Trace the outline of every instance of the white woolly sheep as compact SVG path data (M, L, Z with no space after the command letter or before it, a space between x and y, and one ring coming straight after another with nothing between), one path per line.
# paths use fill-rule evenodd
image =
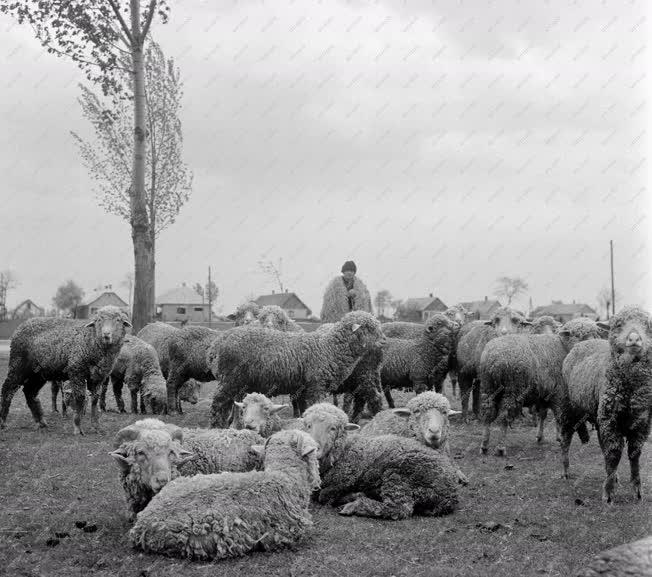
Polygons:
M441 392L449 365L449 357L459 325L442 313L435 313L426 323L423 327L421 335L418 339L397 339L389 338L383 352L383 362L381 370L381 376L382 388L390 408L395 407L390 389L411 389L418 393L428 389L433 389L437 392Z
M148 417L119 430L114 439L114 451L110 454L120 464L122 485L125 490L131 517L144 508L158 490L167 482L178 475L189 476L227 471L241 472L256 469L262 465L258 454L251 450L251 446L263 442L262 437L252 431L244 430L186 429Z
M575 574L575 577L648 577L652 575L652 535L645 538L614 547L608 550L601 552L592 559L587 566Z
M601 327L609 329L609 341L599 339L586 341L575 346L563 362L563 375L568 388L568 401L561 415L561 442L564 476L568 477L568 451L574 431L587 421L595 425L605 462L606 478L603 484L603 501L612 503L617 479L617 470L626 440L630 466L632 488L637 499L641 499L640 467L639 462L641 451L649 435L652 418L652 320L647 312L637 307L625 307Z
M108 374L119 351L126 333L126 328L131 326L126 314L116 306L106 306L99 309L90 321L43 317L28 319L19 326L11 340L8 374L2 387L0 406L0 428L4 428L8 412L15 392L22 387L29 408L39 427L46 427L40 402L37 397L40 390L46 381L69 381L64 393L67 404L73 403L73 434L83 434L81 427L81 416L85 405L87 387L91 395L91 422L95 430L99 428L98 404L101 385Z
M357 430L359 426L349 423L346 414L340 409L329 403L319 403L308 408L303 415L305 430L311 434L318 443L322 478L322 487L318 499L320 503L336 506L348 500L339 513L345 515L356 515L387 519L404 519L418 513L436 516L451 513L457 505L457 476L451 460L445 453L425 447L416 440L395 435L387 435L364 437L358 434L348 435L348 431Z
M524 316L517 311L508 307L502 307L497 309L489 320L483 321L473 321L462 326L457 336L457 343L456 354L458 374L458 381L461 399L462 419L466 422L468 418L468 407L469 395L473 395L472 409L475 416L479 415L480 395L478 377L478 369L482 353L486 344L495 337L522 332L529 329L531 322L527 321Z
M561 417L561 412L566 403L567 390L562 377L562 364L567 354L577 342L599 337L601 330L593 320L586 318L576 318L565 323L557 334L516 334L496 338L487 343L482 354L479 370L482 404L481 419L484 425L484 435L480 451L486 455L490 436L490 425L497 419L501 425L502 431L497 450L498 455L506 455L505 439L508 427L515 418L520 415L524 406L536 405L541 411L551 408L558 424ZM543 419L536 440L542 441Z
M221 382L215 392L212 408L212 426L225 426L232 409L233 400L241 400L248 392L258 392L272 396L287 394L295 397L302 409L329 393L336 391L365 353L384 340L379 323L371 314L359 310L347 314L328 331L307 333L274 331L255 327L241 327L230 329L229 334L219 341L220 345L217 363L213 365L213 373Z
M461 413L452 409L448 400L444 395L430 391L426 391L410 399L405 408L395 408L382 411L375 415L361 430L361 436L375 436L389 434L393 434L405 437L414 438L425 446L442 451L451 456L449 437L450 429L449 416ZM457 468L458 480L463 484L467 484L469 479Z
M198 560L213 560L241 556L258 549L271 551L293 544L303 538L312 526L312 518L308 508L311 492L319 488L319 468L316 456L317 448L315 441L305 433L294 430L278 432L268 439L264 448L264 470L245 473L227 473L195 476L190 478L179 477L166 485L152 500L146 509L139 514L128 536L132 545L145 551Z

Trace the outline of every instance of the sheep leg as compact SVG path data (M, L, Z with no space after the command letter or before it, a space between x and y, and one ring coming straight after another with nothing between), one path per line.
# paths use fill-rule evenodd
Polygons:
M138 414L138 390L130 390L130 412L133 414ZM141 398L141 412L144 413L144 404Z
M468 423L468 406L469 398L473 384L473 379L468 376L464 374L458 374L458 381L461 400L462 415L462 419L464 423Z
M541 443L543 441L545 421L547 416L547 412L548 412L547 408L540 408L537 412L538 427L538 431L536 437L537 443Z
M291 403L293 408L293 417L296 418L300 418L302 413L300 407L299 402L297 398L293 396L291 399Z
M641 499L641 488L639 460L641 451L649 434L649 425L642 423L642 427L635 427L630 430L627 435L628 455L630 466L630 479L635 497L639 500Z
M51 404L52 412L58 412L57 405L57 398L59 391L60 387L60 383L54 379L51 383Z
M485 423L484 428L483 434L483 438L481 442L481 454L486 455L488 451L488 448L490 440L490 434L491 423Z
M624 438L615 431L610 431L611 434L607 436L608 442L605 442L602 431L600 431L599 436L603 440L601 441L605 463L606 478L603 484L602 500L610 505L613 501L613 497L618 480L617 475L617 469L622 455L622 451L624 447Z
M106 412L106 395L110 378L112 378L108 375L103 381L101 386L100 401L100 409L102 412Z
M46 428L47 424L43 418L43 412L41 404L38 398L38 394L42 385L46 382L36 378L32 378L23 386L23 392L28 406L31 412L35 422L39 425L39 428Z
M169 373L166 385L167 385L167 394L168 398L167 401L169 414L173 414L176 412L182 415L181 404L178 396L178 392L180 388L187 379L180 369L174 366L170 366Z
M229 419L234 405L232 399L225 395L220 394L222 389L217 388L214 395L211 406L211 427L216 428L227 428L229 425Z
M332 401L334 406L338 407L338 395L334 393L332 395ZM346 413L346 410L345 411Z
M399 520L411 517L414 509L414 502L411 487L399 473L388 472L384 474L380 493L381 502L365 496L360 496L346 505L338 512L342 515L354 515L385 519Z
M137 404L136 400L133 399L133 396L135 392L136 398L136 399L140 398L140 413L143 414L147 414L146 405L142 391L139 395L138 391L132 391L132 411L136 408ZM154 414L154 411L152 411L152 414ZM153 405L153 400L152 403Z
M13 397L18 389L23 385L25 380L22 375L23 373L17 362L10 364L8 374L3 384L1 393L0 394L0 429L6 428L5 427L6 420Z
M496 455L505 457L507 454L506 445L506 441L508 425L508 421L506 415L501 421L501 431L499 439L496 450Z
M471 390L472 398L472 408L473 414L477 417L479 417L480 407L480 380L474 379L471 386L472 386Z
M450 370L449 372L449 376L451 384L452 397L454 398L458 398L458 378L457 371L455 370Z
M99 425L99 406L98 408L100 393L98 390L98 386L96 384L92 389L89 386L89 390L91 397L91 426L96 432L101 433L102 431Z
M563 469L562 478L570 479L569 466L569 450L574 430L567 425L562 425L560 433L560 443Z
M389 387L383 387L383 392L389 408L395 408L395 406L393 398L391 394L391 389L390 391Z
M70 390L64 392L64 402L72 407L73 413L73 435L84 435L81 426L81 418L85 410L86 396L86 385L83 380L81 384L71 381L69 383Z

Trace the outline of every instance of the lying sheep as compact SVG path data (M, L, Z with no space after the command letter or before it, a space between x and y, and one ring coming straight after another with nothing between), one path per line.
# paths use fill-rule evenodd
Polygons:
M64 393L67 404L72 404L74 413L73 420L73 434L83 434L81 427L81 416L85 406L87 387L91 395L91 423L96 430L99 425L98 404L101 385L108 374L119 351L126 333L126 328L131 326L126 314L118 307L108 306L99 309L90 321L43 317L28 319L19 326L12 338L10 348L9 371L2 387L0 406L0 428L4 428L8 412L15 392L22 387L28 405L35 421L42 427L46 427L40 402L37 397L40 390L46 381L69 381Z
M260 468L261 462L260 456L251 450L251 446L263 442L262 437L252 431L244 430L185 429L150 418L141 420L120 430L114 438L114 451L110 454L120 465L122 482L126 495L131 518L144 508L165 483L178 475L189 476L227 471L241 472Z
M271 551L290 545L304 538L313 523L308 508L311 493L320 486L316 443L308 434L294 430L275 433L260 450L264 452L264 470L244 473L227 473L195 476L190 478L178 478L167 484L152 500L146 509L139 514L129 536L132 546L148 552L199 560L213 560L241 556L258 549Z
M631 481L636 499L641 499L639 459L641 451L649 435L652 416L652 320L647 312L637 307L626 307L610 319L609 323L600 325L609 330L608 340L589 340L579 344L569 353L563 364L563 376L568 387L568 401L561 415L561 442L564 476L568 478L569 461L568 454L573 432L586 421L595 425L605 462L606 476L603 486L603 501L612 502L617 480L617 469L626 439L631 473Z
M458 372L458 382L460 391L462 411L462 417L465 423L468 419L468 406L469 396L473 393L473 413L479 416L479 402L478 369L482 353L486 344L495 337L522 332L529 329L532 323L528 321L520 313L508 307L502 307L497 309L490 320L482 321L473 321L462 326L458 334L456 353Z
M364 437L360 435L347 435L348 431L357 430L359 426L348 423L346 413L328 402L310 406L303 415L305 430L311 434L318 443L322 478L322 487L318 499L320 503L336 506L345 501L349 501L339 512L344 515L356 515L387 519L405 519L417 512L436 516L451 513L457 505L457 476L450 458L444 453L425 447L415 439L391 435Z
M119 412L125 412L125 406L122 397L122 390L125 383L130 392L132 413L138 414L138 398L140 394L140 412L145 413L147 408L153 414L165 413L167 409L166 403L167 399L166 383L161 371L156 350L150 345L137 337L127 336L124 341L119 354L114 362L110 375L103 383L100 399L100 409L106 411L106 393L110 379Z
M269 437L276 432L295 428L302 429L303 425L302 419L282 419L279 413L284 409L290 407L286 404L274 404L268 397L263 394L257 393L249 393L244 398L242 402L237 401L234 403L238 409L238 415L231 424L231 427L237 429L247 429L255 432L265 438Z
M390 408L395 408L390 389L410 389L418 393L434 388L436 392L441 392L449 365L449 356L453 345L455 333L459 329L459 325L442 313L435 313L423 327L421 335L418 339L388 339L383 354L383 362L381 370L381 376L382 388Z
M297 399L302 410L325 395L336 391L353 370L363 355L384 338L380 330L380 324L371 314L361 311L355 311L347 314L328 331L307 333L273 331L255 327L241 327L230 329L229 334L221 339L217 361L213 366L213 374L222 382L216 390L212 407L212 426L225 426L231 412L233 401L242 399L247 392L258 392L272 396L288 394Z
M542 411L551 408L558 423L566 401L567 391L562 374L562 365L566 356L577 342L599 337L601 330L593 320L586 318L576 318L564 324L557 334L516 334L496 338L487 343L482 354L479 370L482 403L481 420L484 425L484 435L481 447L482 454L487 454L491 423L498 420L502 428L502 432L496 453L503 456L507 454L505 444L507 428L515 418L521 414L523 407L534 405ZM537 441L541 442L543 434L543 418L537 436Z
M448 400L444 395L430 391L419 394L411 399L405 408L397 408L385 410L379 413L361 429L361 436L375 436L389 434L393 434L405 437L414 438L422 444L431 448L440 450L451 456L449 437L450 427L449 416L461 413L452 409ZM467 484L469 479L457 468L458 479L463 484Z
M608 550L601 552L593 558L587 566L574 575L577 577L643 577L652 575L652 535L642 539L614 547Z

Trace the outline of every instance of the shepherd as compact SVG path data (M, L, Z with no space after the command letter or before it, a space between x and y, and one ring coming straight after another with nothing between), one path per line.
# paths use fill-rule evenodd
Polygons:
M372 313L371 300L370 294L365 284L356 276L357 268L353 261L346 261L341 269L342 275L334 278L328 285L325 291L321 313L321 321L329 323L337 322L346 314L351 311L358 310Z

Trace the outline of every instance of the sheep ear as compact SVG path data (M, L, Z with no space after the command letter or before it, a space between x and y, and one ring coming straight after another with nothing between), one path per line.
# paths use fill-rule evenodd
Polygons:
M280 404L276 405L272 405L271 410L270 408L270 413L275 413L289 406L288 404Z
M265 453L265 446L263 445L252 445L251 448L252 452L262 457L264 457Z
M177 441L181 444L183 441L183 432L181 428L175 425L171 424L166 424L166 428L170 434L172 439Z
M396 415L407 418L411 416L412 413L410 409L404 408L396 408L391 410Z
M195 457L195 454L187 450L183 449L181 449L178 453L178 458L176 462L177 465L179 465L191 460Z
M448 414L449 416L459 414L461 414L461 411L458 411L453 409L449 409Z
M354 323L352 326L352 332L356 332L361 326L360 324Z
M95 325L96 320L94 319L88 323L83 326L85 327L91 327Z
M356 431L360 430L360 426L356 424L351 423L347 423L344 428L344 430L349 432Z
M113 458L120 463L128 463L129 461L127 454L122 450L119 449L108 453Z
M301 453L301 457L304 458L311 454L312 453L316 450L316 447L314 446L309 446L305 448L303 448Z
M234 401L234 405L240 409L244 409L244 402Z
M130 321L125 319L124 321L123 319L123 324L125 327L132 328L132 325Z
M121 445L126 442L132 441L138 438L140 434L140 429L131 426L127 426L117 432L114 438L113 443L114 448L117 448Z
M604 330L609 331L610 329L610 324L601 321L596 323L598 327Z

